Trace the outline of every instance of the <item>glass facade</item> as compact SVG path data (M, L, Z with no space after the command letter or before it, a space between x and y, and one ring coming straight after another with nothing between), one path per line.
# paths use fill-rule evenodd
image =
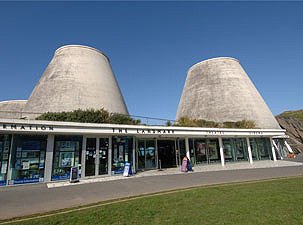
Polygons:
M123 173L125 163L131 163L132 166L132 159L133 141L133 137L127 136L115 136L113 137L112 138L112 173L115 174L119 174Z
M287 148L285 144L285 140L283 139L273 139L273 140L275 144L275 150L277 159L288 158L289 156Z
M181 166L182 160L186 155L186 140L184 137L174 138L142 138L136 140L136 154L133 155L134 137L130 136L120 136L104 137L86 137L86 145L83 154L85 165L85 172L82 177L88 176L109 175L110 167L113 174L119 174L123 173L125 163L130 163L133 167L133 156L136 159L136 165L139 170L155 169L157 164L156 160L161 161L161 168L168 168ZM21 184L37 182L44 182L47 140L47 135L24 135L0 134L0 185L13 184ZM78 166L81 162L83 136L78 136L56 135L54 139L54 144L51 174L51 180L65 180L70 178L70 171L72 166ZM188 138L190 158L192 166L202 164L207 164L221 162L219 143L219 138L206 138ZM222 138L222 144L225 162L249 161L249 158L246 138ZM253 160L273 159L270 138L253 137L249 138L252 155ZM285 139L274 139L273 146L276 152L277 159L288 157L288 151L285 145Z
M12 153L11 151L10 171L8 181L9 184L21 184L28 183L43 182L44 175L45 161L45 156L47 140L47 135L14 135L13 138Z
M6 185L7 175L10 150L11 142L11 135L5 134L1 135L0 136L0 186L5 185Z
M270 140L269 138L249 138L252 155L253 160L259 160L272 159L272 154Z
M248 156L246 139L244 138L223 138L222 140L223 144L223 148L224 156L226 162L248 160Z
M82 136L55 136L54 152L53 159L52 176L52 180L62 180L69 179L70 177L70 173L71 167L76 166L78 166L81 162Z
M189 145L190 151L193 145L194 153L193 155L191 151L191 158L195 158L195 164L206 164L219 162L221 161L220 154L219 143L218 139L189 139Z

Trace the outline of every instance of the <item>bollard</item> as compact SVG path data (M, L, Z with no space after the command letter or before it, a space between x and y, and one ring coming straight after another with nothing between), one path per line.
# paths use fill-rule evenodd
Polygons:
M161 160L159 160L159 171L162 171Z

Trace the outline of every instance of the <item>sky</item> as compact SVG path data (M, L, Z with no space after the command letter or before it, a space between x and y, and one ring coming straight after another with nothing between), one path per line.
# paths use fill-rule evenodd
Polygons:
M130 114L135 115L168 119L175 119L176 113L188 70L192 65L209 58L225 56L237 58L275 116L286 110L303 109L303 93L302 89L303 79L302 63L303 57L303 2L173 2L146 2L21 2L0 2L0 101L8 100L27 99L43 73L57 48L69 44L79 44L94 47L108 56Z

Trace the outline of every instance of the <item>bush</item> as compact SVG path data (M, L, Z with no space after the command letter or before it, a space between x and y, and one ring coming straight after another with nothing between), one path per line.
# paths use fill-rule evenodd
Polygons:
M254 121L245 120L233 122L229 121L224 122L221 124L213 121L209 121L201 119L191 119L187 117L182 117L174 124L175 126L194 127L216 128L232 128L247 129L251 129L256 128L256 125Z
M36 120L58 121L72 122L93 123L103 123L124 124L135 125L140 124L141 120L136 120L127 115L115 113L110 113L106 110L102 108L103 109L97 110L92 109L84 110L79 109L71 112L48 112L41 115L36 118Z

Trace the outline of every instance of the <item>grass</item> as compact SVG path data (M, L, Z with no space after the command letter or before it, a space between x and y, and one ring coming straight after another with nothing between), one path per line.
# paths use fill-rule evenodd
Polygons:
M222 185L201 187L182 191L174 193L147 197L108 205L61 215L57 215L45 218L23 221L22 224L118 224L206 224L302 224L303 222L303 177L290 178L249 183Z
M303 122L303 110L296 110L294 111L286 111L278 115L279 116L283 116L288 118L291 117L298 119L298 120Z

